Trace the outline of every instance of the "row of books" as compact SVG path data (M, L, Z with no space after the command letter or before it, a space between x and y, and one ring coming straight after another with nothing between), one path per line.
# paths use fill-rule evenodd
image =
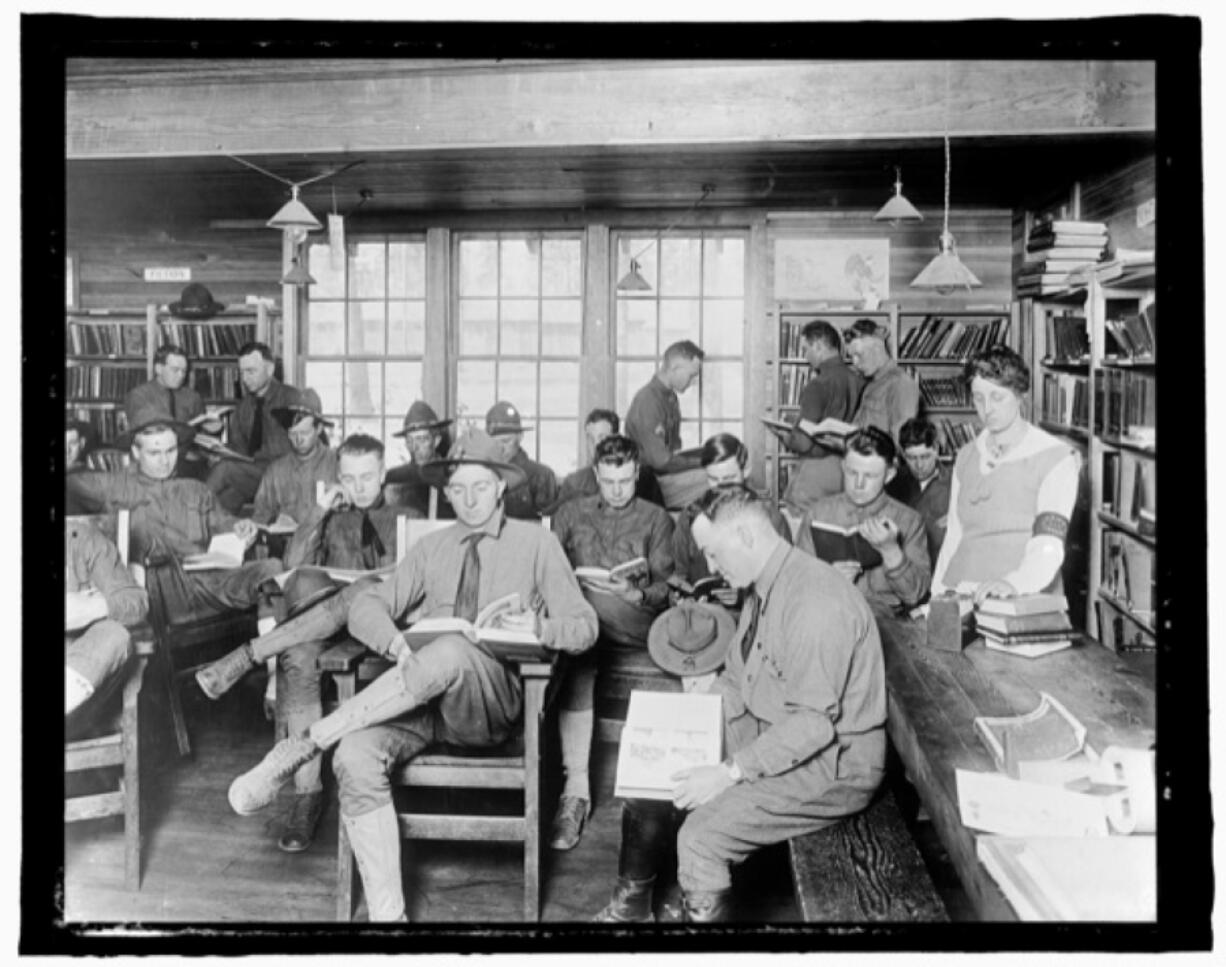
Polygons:
M192 367L189 373L190 383L205 400L231 400L239 397L240 383L238 371L235 365L198 365Z
M818 310L813 313L798 317L789 314L780 323L780 336L779 353L782 358L801 358L804 353L802 333L805 326L814 320L824 320L841 333L843 329L851 324L853 318L824 315ZM883 328L887 325L887 317L883 314L864 313L863 318L869 318Z
M1096 373L1096 403L1095 432L1126 440L1140 446L1153 447L1156 442L1156 383L1154 374L1135 370L1103 369Z
M70 322L67 327L68 350L71 355L125 356L145 356L147 352L147 332L145 324L133 323L126 324L117 322L97 323Z
M961 376L949 377L935 377L922 375L913 368L908 371L918 383L922 401L925 407L948 407L971 408L972 404L969 389L965 381Z
M1099 636L1103 644L1111 650L1117 652L1152 652L1156 647L1156 639L1148 630L1136 622L1129 620L1117 609L1101 601L1095 603L1098 619Z
M805 386L811 377L808 366L803 364L781 364L779 372L780 384L778 398L779 404L785 406L798 406Z
M1153 623L1153 603L1155 599L1154 578L1154 551L1144 543L1119 530L1107 529L1102 532L1102 559L1101 588L1152 627Z
M1118 318L1109 318L1105 320L1106 335L1105 340L1105 352L1107 356L1119 359L1138 359L1149 361L1155 357L1156 302L1150 304L1142 312L1121 314Z
M98 441L110 441L127 430L127 422L126 415L121 408L108 408L76 407L69 410L70 415L75 419L89 423L96 429Z
M974 319L945 318L939 315L929 315L905 334L899 345L899 358L964 360L979 350L1008 340L1010 320L1005 317Z
M1068 373L1044 372L1043 376L1042 395L1042 420L1066 426L1089 430L1089 376Z
M189 356L220 357L236 355L243 344L256 340L256 324L199 324L163 321L161 325L163 342L173 343L186 351Z
M1084 281L1084 270L1101 260L1108 238L1105 223L1068 220L1049 220L1036 223L1029 234L1026 246L1026 261L1018 275L1016 288L1019 295L1039 295L1057 292L1069 286L1071 281Z
M963 446L973 441L981 428L975 420L936 419L932 421L937 431L938 437L938 449L941 455L952 456Z
M1087 360L1090 354L1090 342L1087 321L1084 316L1068 315L1048 315L1046 331L1048 356L1055 362L1081 362Z
M80 364L67 367L65 392L69 398L122 398L133 388L147 381L145 366Z
M1156 463L1153 458L1128 451L1104 451L1102 458L1102 510L1127 524L1134 526L1142 535L1151 536L1156 533Z

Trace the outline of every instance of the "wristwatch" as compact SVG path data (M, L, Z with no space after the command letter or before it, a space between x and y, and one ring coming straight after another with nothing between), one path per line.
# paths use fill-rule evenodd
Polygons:
M744 774L739 765L733 758L729 757L722 764L728 773L729 777L734 784L739 783L745 779Z

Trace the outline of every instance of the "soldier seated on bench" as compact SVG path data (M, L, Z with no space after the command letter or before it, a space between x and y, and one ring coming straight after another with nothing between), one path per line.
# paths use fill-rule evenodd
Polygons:
M518 630L535 630L545 647L577 654L593 646L598 623L555 536L538 525L506 518L502 503L506 488L525 479L519 468L502 460L497 443L476 430L459 440L446 457L423 467L426 483L444 487L458 517L457 523L425 536L410 549L390 579L358 595L347 615L351 635L397 664L332 713L311 725L305 737L293 736L279 742L261 763L232 782L228 798L235 811L245 816L272 803L280 787L302 766L336 744L334 766L339 788L340 812L361 876L372 921L405 919L400 860L400 829L392 799L391 778L396 769L438 742L478 749L497 747L512 736L522 717L523 687L517 672L459 633L443 634L413 649L395 624L419 606L423 618L451 616L473 620L483 606L516 592L527 609L512 618Z
M678 876L685 921L710 922L731 919L731 867L759 848L824 827L867 806L884 773L886 701L883 655L876 623L864 598L830 566L788 545L774 530L764 503L748 488L736 485L711 491L702 498L692 532L699 546L732 587L752 587L722 672L710 690L722 697L726 762L678 772L672 804L688 812L677 838ZM642 884L619 883L619 889L642 889Z

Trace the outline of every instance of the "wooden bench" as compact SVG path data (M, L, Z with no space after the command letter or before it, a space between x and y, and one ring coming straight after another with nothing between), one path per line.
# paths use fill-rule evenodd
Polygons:
M947 913L891 793L887 789L864 811L827 828L789 840L789 850L797 905L805 922L946 922Z

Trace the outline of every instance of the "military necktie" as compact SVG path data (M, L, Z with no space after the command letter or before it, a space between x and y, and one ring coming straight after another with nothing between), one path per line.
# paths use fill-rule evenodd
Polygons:
M385 548L377 529L371 520L367 509L363 509L361 524L361 556L364 569L371 570L380 567Z
M175 391L172 389L168 389L169 414L172 420L177 420L176 406Z
M264 400L263 396L255 396L254 401L254 413L252 426L248 444L248 455L254 456L262 446L263 438L263 423L262 419Z
M472 622L477 617L480 574L480 561L477 548L479 541L488 535L483 532L474 532L463 539L468 544L456 593L454 615Z
M748 606L751 608L749 621L746 627L746 632L741 641L741 653L743 661L747 661L755 639L761 608L761 600L754 590L749 596Z

